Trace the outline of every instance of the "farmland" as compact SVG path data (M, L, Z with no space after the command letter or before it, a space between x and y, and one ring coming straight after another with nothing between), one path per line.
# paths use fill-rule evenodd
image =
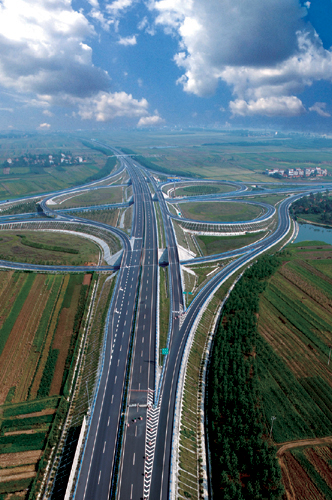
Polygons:
M98 246L92 241L73 234L58 233L44 231L14 230L3 230L0 234L1 249L0 250L0 259L16 262L27 262L35 264L60 265L77 265L98 264L100 251Z
M39 482L51 449L58 438L60 424L67 410L68 387L73 375L73 359L82 324L83 315L88 303L89 292L93 279L91 274L53 275L10 271L0 273L0 302L1 306L0 329L0 423L1 427L0 448L0 494L20 492L20 498L28 497L24 490L30 489L30 498L34 498L33 492Z
M86 158L85 162L72 165L62 164L58 166L42 167L38 168L18 167L13 163L10 168L9 174L0 169L0 199L6 199L53 191L80 184L90 179L103 177L115 167L117 161L112 157L108 159L102 152L89 148L78 139L72 136L51 136L43 139L38 135L27 138L0 139L0 164L9 158L15 158L29 153L40 155L52 153L56 154L68 150L74 155L79 155Z
M331 400L332 394L331 371L332 365L328 365L329 347L331 340L332 318L331 320L332 280L331 272L332 246L308 242L294 245L289 247L282 264L270 279L267 287L260 299L258 329L260 334L257 345L257 365L267 426L271 425L271 416L276 417L273 427L272 437L275 443L286 449L284 453L278 453L283 473L283 480L286 490L295 494L289 498L331 498L331 485L328 478L331 477L331 449L323 446L331 446L332 424Z
M256 218L264 213L262 208L258 206L237 202L192 202L188 203L183 203L179 204L179 208L184 218L194 219L201 221L232 222L250 220Z

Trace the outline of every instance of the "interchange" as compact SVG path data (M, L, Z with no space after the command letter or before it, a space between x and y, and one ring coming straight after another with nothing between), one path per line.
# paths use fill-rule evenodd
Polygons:
M198 312L217 287L241 267L284 238L289 229L288 207L302 193L282 202L278 208L279 223L275 232L263 240L242 250L241 255L212 278L188 308L182 326L178 318L173 318L168 342L169 354L165 359L159 390L154 384L157 359L155 355L156 309L157 271L158 267L156 222L151 194L143 173L150 179L156 191L159 204L161 208L166 237L170 273L171 309L179 312L183 306L183 297L176 239L163 194L151 175L130 158L121 159L121 164L129 170L134 190L134 215L131 240L119 230L103 224L103 229L108 230L121 238L124 249L111 311L112 321L108 332L104 368L89 427L89 436L85 445L84 459L80 471L80 477L75 493L75 498L108 498L112 493L117 498L140 498L145 495L146 471L146 427L149 409L147 405L154 404L158 411L154 458L150 471L148 497L155 499L167 499L169 492L170 463L175 396L180 364L185 343ZM54 217L54 212L46 204L46 198L42 206L48 216ZM47 266L33 266L32 270L48 270ZM111 270L111 266L101 266L97 270ZM84 224L84 219L75 217L75 221ZM69 270L73 266L61 266L61 270ZM121 458L115 470L119 449ZM129 397L126 393L126 377L128 381ZM121 443L118 435L122 425ZM60 220L66 220L67 216L61 215ZM136 412L143 420L134 417ZM156 396L147 400L151 393ZM99 223L94 223L98 227L102 227ZM28 268L25 263L21 268ZM145 362L140 364L140 357ZM81 266L78 271L85 270Z

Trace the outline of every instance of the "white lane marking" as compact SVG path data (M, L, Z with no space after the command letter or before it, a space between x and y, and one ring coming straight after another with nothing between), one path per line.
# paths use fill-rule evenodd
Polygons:
M118 359L118 363L117 366L119 366L120 359Z
M124 337L124 332L123 330L122 337Z
M142 343L144 343L144 337L142 337Z
M100 471L98 479L98 486L100 482L101 472L101 471Z
M107 426L109 426L110 421L110 417L109 415Z
M140 366L140 374L142 371L142 366Z
M141 352L141 357L143 357L143 349Z
M111 405L112 404L113 404L114 395L112 395Z
M135 453L134 451L133 458L133 465L135 465Z
M115 376L115 380L114 384L116 384L117 379L117 375Z
M135 432L135 438L137 435L137 427L136 425Z
M126 326L126 320L124 323L124 326Z
M131 491L130 496L130 500L132 500L133 486L133 484L131 484Z
M106 442L105 440L103 450L103 455L105 452Z
M120 353L122 350L122 344L120 347Z

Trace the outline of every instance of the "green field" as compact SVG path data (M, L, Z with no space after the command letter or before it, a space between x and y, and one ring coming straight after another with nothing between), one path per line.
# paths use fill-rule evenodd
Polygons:
M320 166L327 169L332 175L332 140L298 134L268 134L243 130L234 131L189 129L180 132L174 131L147 131L143 133L138 131L123 132L119 131L113 134L111 141L109 136L102 132L97 133L101 141L118 146L120 145L144 157L150 164L154 165L154 171L160 169L165 176L183 173L201 178L240 181L251 183L262 182L271 182L263 172L268 168L293 168L315 166ZM294 180L283 179L282 182L294 184ZM330 178L320 179L323 183Z
M25 137L0 138L0 165L9 158L15 158L29 153L34 154L56 153L69 150L74 155L84 156L87 160L79 164L55 166L48 168L39 168L38 172L31 168L15 167L15 163L11 164L9 175L0 168L0 200L12 199L12 198L63 189L72 186L82 184L89 179L107 175L114 167L116 163L114 157L108 163L106 169L107 158L105 154L84 145L81 140L73 135L68 136L52 134L45 136L38 134L31 134L29 138Z
M204 255L211 255L218 254L224 252L241 248L263 238L267 234L264 232L258 232L258 233L227 237L213 236L196 236L197 243L198 243Z
M27 262L35 264L62 265L85 265L89 263L97 264L99 259L100 249L94 242L85 238L71 234L67 234L59 232L16 230L3 230L0 234L0 259L16 262Z
M183 203L179 204L179 209L181 212L183 217L186 218L202 221L229 222L245 221L254 219L263 214L264 212L262 208L257 206L238 202L192 202L188 203Z
M58 209L74 208L79 207L83 207L93 205L119 203L123 201L124 188L114 187L108 188L102 188L94 190L77 195L67 195L61 198L65 201L60 202L56 205L51 205L51 208Z
M200 184L185 186L175 184L175 193L176 197L206 195L212 194L225 193L234 191L234 187L229 185L222 185ZM172 198L174 196L174 192L172 190L171 194ZM167 188L168 191L171 187L169 184ZM166 188L162 189L165 191Z

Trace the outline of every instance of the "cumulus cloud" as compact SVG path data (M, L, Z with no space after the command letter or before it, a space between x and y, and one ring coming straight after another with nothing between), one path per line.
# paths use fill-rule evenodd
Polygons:
M285 96L281 97L277 97L261 98L255 101L251 100L248 102L240 99L230 102L230 108L233 115L250 116L258 114L270 116L297 116L305 113L306 112L301 100L294 96Z
M46 130L48 130L51 126L51 125L47 123L43 123L39 125L39 129Z
M147 103L145 99L137 100L124 92L110 93L111 79L107 72L95 66L92 61L92 48L85 43L86 38L96 35L93 27L81 11L77 12L72 8L71 0L0 0L0 88L10 89L11 95L15 94L16 100L26 106L38 106L46 109L55 105L78 109L78 117L105 121L121 116L138 118L147 115ZM98 9L98 0L88 0L92 7L90 15L102 24L107 31L111 21L107 21ZM130 4L130 0L118 0L113 4L113 10L124 8ZM132 45L137 42L134 36L123 39L123 44Z
M43 111L43 114L49 117L52 117L53 115L54 114L50 111L46 109L46 110Z
M165 122L164 118L163 120L159 115L154 115L152 116L148 116L140 118L140 119L137 126L140 127L150 126L154 126L159 125Z
M317 112L317 114L323 117L331 117L331 114L326 111L325 112L326 104L325 102L316 102L313 106L309 108L309 111L313 111Z
M131 36L123 37L120 37L117 43L124 46L132 46L137 44L137 40L135 35Z
M79 109L78 113L82 119L96 120L97 121L104 122L112 120L118 117L141 117L148 114L148 103L146 99L137 100L133 98L131 94L126 94L125 92L111 93L100 92L94 97L87 99L76 100Z
M324 49L318 36L303 19L308 9L300 6L298 0L253 0L249 2L245 0L186 0L179 2L172 0L155 0L151 7L156 13L156 24L163 26L166 32L175 35L179 38L179 51L174 57L175 62L184 72L177 83L183 86L185 91L200 96L208 96L214 93L221 79L231 86L236 99L231 106L233 114L266 114L270 116L277 114L289 116L303 113L304 108L300 100L294 95L316 80L324 79L332 81L332 52Z

